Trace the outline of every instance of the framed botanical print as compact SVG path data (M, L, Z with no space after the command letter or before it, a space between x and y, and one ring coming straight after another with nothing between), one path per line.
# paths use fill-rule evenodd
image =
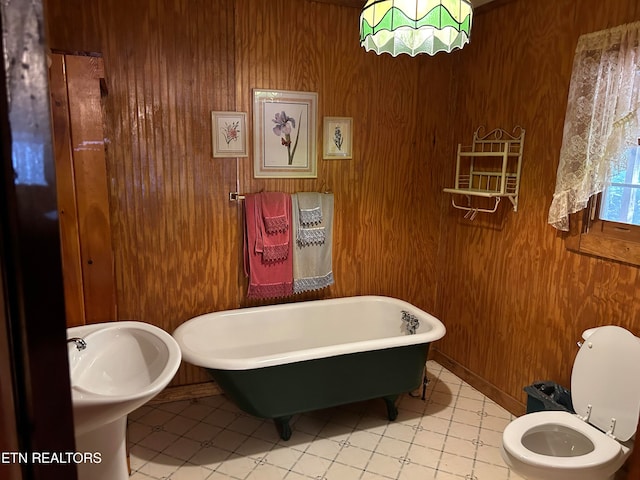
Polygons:
M247 157L247 147L246 112L230 112L212 111L212 129L213 157L221 157L225 158L236 157Z
M350 117L324 117L323 138L323 159L352 159L352 129L353 119Z
M306 92L254 89L254 96L254 177L279 178L317 178L316 127L317 93Z

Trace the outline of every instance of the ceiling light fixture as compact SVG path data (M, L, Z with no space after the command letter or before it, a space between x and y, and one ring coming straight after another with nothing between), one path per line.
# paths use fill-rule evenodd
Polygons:
M441 51L450 52L457 48L462 48L469 42L473 12L471 2L463 0L368 0L363 8L360 18L360 43L367 51L374 50L377 54L388 53L394 57L400 54L407 54L413 57L421 53L433 55Z

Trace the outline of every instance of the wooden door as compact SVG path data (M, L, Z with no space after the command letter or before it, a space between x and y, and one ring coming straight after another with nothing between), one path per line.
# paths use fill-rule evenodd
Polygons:
M116 320L116 302L113 253L112 249L104 133L103 126L101 80L105 77L102 58L94 56L51 54L50 77L51 101L61 242L67 326Z

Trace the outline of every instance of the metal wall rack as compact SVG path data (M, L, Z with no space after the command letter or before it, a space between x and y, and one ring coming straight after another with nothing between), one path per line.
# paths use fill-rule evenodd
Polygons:
M495 129L484 135L484 127L480 127L475 131L472 145L466 146L458 145L455 184L454 188L444 188L443 192L452 193L452 207L466 211L465 218L474 219L478 212L495 213L501 200L504 196L511 201L514 211L517 211L525 130L517 125L511 134L501 129ZM489 207L474 205L473 197L493 199L493 205ZM455 202L459 196L464 196L467 200L467 205L461 205Z

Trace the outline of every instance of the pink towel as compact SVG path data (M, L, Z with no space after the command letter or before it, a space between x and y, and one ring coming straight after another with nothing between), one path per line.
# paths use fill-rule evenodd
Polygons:
M291 207L291 202L290 195L280 192L263 192L259 194L262 205L262 217L264 221L265 229L267 233L272 234L285 231L289 228L289 224L290 214L288 217L287 212Z
M257 236L256 250L262 253L263 261L268 262L273 262L287 259L289 254L290 235L288 229L289 224L291 217L291 196L289 195L277 192L269 192L267 193L259 193L255 201L255 212ZM275 225L279 225L284 228L274 228ZM271 231L268 227L269 223L272 227ZM271 213L265 214L265 209Z
M245 274L249 279L247 298L272 298L288 296L293 294L293 274L291 229L271 235L267 234L265 228L260 194L246 194L244 202L245 219L244 250L244 262ZM288 206L284 213L289 225L291 220L291 197L287 195L286 202ZM282 253L283 249L286 249L284 257ZM274 261L273 257L280 257Z

